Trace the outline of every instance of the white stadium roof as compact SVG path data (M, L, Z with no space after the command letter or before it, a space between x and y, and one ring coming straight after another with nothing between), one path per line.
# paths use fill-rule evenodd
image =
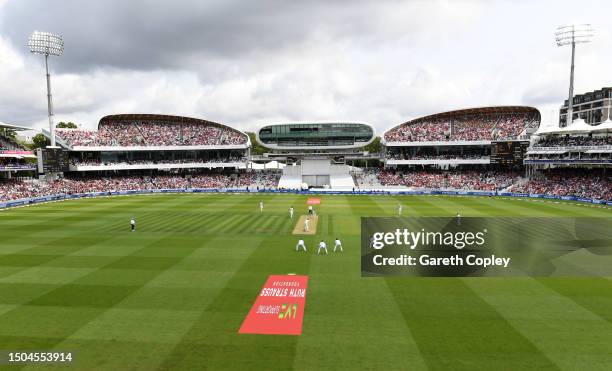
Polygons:
M33 130L32 128L28 127L21 126L9 124L5 123L0 121L0 128L6 128L14 130Z
M588 133L595 132L612 131L612 120L607 120L600 124L595 126L587 124L583 119L577 119L572 124L565 127L558 127L554 126L542 127L536 132L536 135L545 134L571 134Z

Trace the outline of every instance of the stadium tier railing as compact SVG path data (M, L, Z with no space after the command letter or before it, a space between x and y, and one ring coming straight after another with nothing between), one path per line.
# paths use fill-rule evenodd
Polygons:
M102 164L96 165L70 165L70 171L89 171L112 170L150 169L167 169L190 168L204 168L208 169L217 168L227 168L246 169L247 165L246 161L243 162L233 161L227 162L196 162L174 163L161 163L139 164L129 164L125 163L119 164L110 164L106 165Z
M490 157L482 157L484 158L462 159L411 159L406 159L402 160L394 159L385 159L385 163L388 165L444 165L448 164L452 165L467 164L490 164Z
M436 146L464 146L468 145L473 146L482 146L491 145L492 141L490 140L454 140L450 141L387 141L383 141L383 144L387 147L413 147Z
M571 201L603 205L612 206L612 200L609 201L569 196L560 196L522 193L504 192L472 191L415 190L361 190L357 189L353 190L315 189L308 190L270 189L259 189L259 190L240 188L231 189L217 188L194 188L190 189L166 189L144 190L114 191L73 194L63 194L6 201L0 202L0 209L24 206L41 203L66 200L96 197L130 195L158 194L169 193L288 193L310 195L319 195L323 194L330 195L442 195L465 196L492 196L526 198L545 199Z

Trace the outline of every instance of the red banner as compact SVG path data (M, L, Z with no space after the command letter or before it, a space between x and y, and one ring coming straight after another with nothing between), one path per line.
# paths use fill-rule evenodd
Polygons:
M319 198L308 198L307 200L307 204L310 205L317 205L321 203L321 199Z
M15 155L33 155L34 153L35 152L31 151L13 150L0 150L0 154Z
M265 334L292 335L300 335L302 331L302 325L305 306L306 291L308 280L308 276L287 275L271 275L265 283L256 300L242 324L238 333Z

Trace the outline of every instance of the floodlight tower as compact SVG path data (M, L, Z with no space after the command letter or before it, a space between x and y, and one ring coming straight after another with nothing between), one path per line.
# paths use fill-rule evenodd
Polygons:
M571 59L570 82L569 89L568 108L566 116L566 126L571 124L573 121L573 93L574 71L574 64L575 48L576 44L590 42L594 34L590 24L580 24L576 25L563 26L556 29L555 36L556 42L559 47L569 45L572 47Z
M47 90L48 116L50 135L50 144L53 148L56 145L55 140L55 134L53 118L53 106L51 90L51 85L48 62L49 56L62 56L64 49L64 45L62 36L46 32L35 31L29 38L28 45L31 53L39 54L43 54L45 59Z

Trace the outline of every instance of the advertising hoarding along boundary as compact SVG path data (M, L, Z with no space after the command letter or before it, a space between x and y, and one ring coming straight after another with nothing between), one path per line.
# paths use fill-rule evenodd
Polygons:
M303 191L287 190L276 190L268 189L255 191L242 189L229 189L217 188L203 189L195 188L193 189L170 189L148 190L116 191L84 193L80 194L62 194L20 199L0 202L0 209L46 202L63 200L104 196L131 195L162 193L284 193L308 195L446 195L469 196L494 196L522 198L574 201L584 203L612 206L612 201L564 196L503 192L499 193L483 191L440 191L434 190L408 191L362 190L351 191L341 190L307 190Z

